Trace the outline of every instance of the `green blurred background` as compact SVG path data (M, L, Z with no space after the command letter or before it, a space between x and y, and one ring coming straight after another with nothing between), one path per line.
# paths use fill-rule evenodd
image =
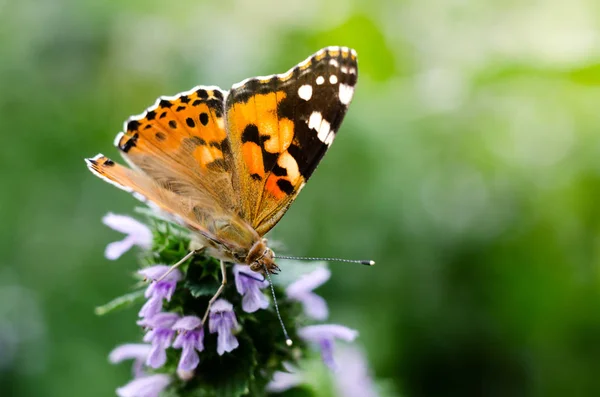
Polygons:
M358 329L374 373L404 396L600 396L600 137L598 116L600 99L600 3L594 0L552 1L401 0L351 1L156 1L0 0L0 298L0 388L2 396L109 396L130 377L129 365L110 366L106 356L115 344L138 339L134 310L96 318L93 308L128 290L136 263L132 252L115 263L102 258L105 245L121 237L99 222L105 212L132 213L136 200L89 174L82 160L99 152L118 158L112 142L124 119L152 104L157 96L174 94L202 83L226 87L249 76L282 72L325 45L347 45L359 53L360 75L355 98L335 144L296 203L272 233L292 255L373 258L379 263L374 268L332 263L333 279L318 291L330 302L332 320Z

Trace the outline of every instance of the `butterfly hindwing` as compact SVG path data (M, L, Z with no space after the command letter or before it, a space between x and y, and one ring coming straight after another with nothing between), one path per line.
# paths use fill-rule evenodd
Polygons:
M179 199L178 195L166 189L161 188L158 184L146 175L141 172L123 166L113 161L102 154L99 154L93 158L86 159L87 166L96 176L121 189L131 193L138 199L144 202L157 206L159 209L176 216L191 229L199 231L205 231L204 228L195 221L191 205L186 208L185 202Z
M227 129L236 171L233 182L235 188L242 192L240 215L261 235L267 233L279 220L296 197L333 141L351 101L357 79L357 60L355 51L344 47L328 47L318 52L284 74L249 79L233 86L226 100Z
M232 213L220 210L219 203L211 199L191 199L161 186L154 180L140 171L123 166L100 154L92 158L86 160L88 167L95 175L121 189L131 193L138 199L170 215L177 221L203 237L205 245L220 248L213 253L217 256L225 249L227 255L233 255L243 257L247 249L258 237L248 224Z

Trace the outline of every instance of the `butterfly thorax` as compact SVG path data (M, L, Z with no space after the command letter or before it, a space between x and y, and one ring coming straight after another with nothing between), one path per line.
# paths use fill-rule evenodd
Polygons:
M196 235L195 237L199 246L206 247L211 255L222 260L245 264L249 266L251 270L264 274L265 269L271 274L280 269L274 262L274 252L267 246L267 239L258 237L254 232L253 237L256 237L253 242L248 245L250 249L239 246L235 247L229 245L225 245L222 241L207 239L206 236Z

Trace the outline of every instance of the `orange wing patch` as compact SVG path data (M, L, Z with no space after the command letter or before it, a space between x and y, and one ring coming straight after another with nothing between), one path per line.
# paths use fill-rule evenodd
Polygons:
M255 200L246 200L243 204L243 213L246 219L255 219L264 194L269 194L272 200L279 201L291 194L301 178L296 162L287 151L294 139L294 123L291 119L279 117L278 112L278 106L287 96L286 91L275 91L267 93L252 95L245 101L234 101L227 111L227 124L234 155L241 152L241 162L246 169L239 171L241 178L240 182L244 188L250 190L249 198L255 198Z
M251 176L255 179L261 180L265 175L264 167L262 159L262 151L260 146L254 142L246 142L242 144L242 148L244 161L249 171Z

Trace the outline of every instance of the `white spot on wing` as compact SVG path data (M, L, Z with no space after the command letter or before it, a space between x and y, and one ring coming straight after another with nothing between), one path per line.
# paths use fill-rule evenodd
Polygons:
M318 85L322 85L323 84L325 80L323 76L318 76L316 80L316 84Z
M320 112L313 112L309 118L308 127L315 130L318 134L318 138L320 141L325 143L328 137L330 130L330 123L325 120L322 116Z
M329 82L332 84L336 84L338 81L337 76L333 75L332 74L329 78Z
M324 143L329 147L332 143L335 137L335 133L332 131L331 131Z
M339 67L339 64L337 60L333 59L331 59L329 63L331 63L329 64L335 67Z
M302 99L307 101L310 100L310 99L312 95L312 86L308 85L302 85L298 90L298 96Z
M349 104L353 96L353 94L354 88L348 85L344 84L340 84L339 87L339 99L342 104L347 105Z
M345 74L348 73L348 68L346 66L342 66L340 69L341 72Z
M296 184L301 175L299 169L297 161L285 150L280 156L277 162L279 166L287 170L287 175L294 186Z
M318 130L319 127L322 120L322 116L320 112L313 112L309 118L308 127L312 129Z

